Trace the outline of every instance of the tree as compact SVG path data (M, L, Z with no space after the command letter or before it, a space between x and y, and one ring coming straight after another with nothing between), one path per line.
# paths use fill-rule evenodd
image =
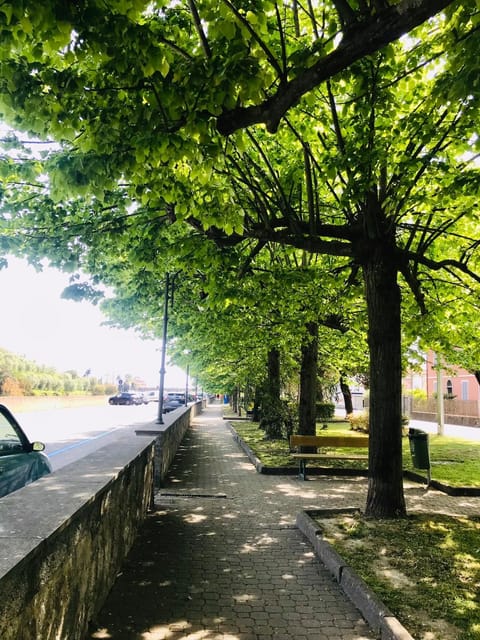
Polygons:
M61 151L49 154L44 164L35 159L17 168L13 160L3 160L3 175L18 173L28 185L22 199L10 200L6 226L18 234L17 223L26 223L35 206L37 226L44 221L46 251L75 269L80 243L101 244L95 235L107 227L142 248L141 261L156 263L161 241L172 242L172 227L188 225L223 249L249 245L253 256L274 243L328 256L344 288L362 281L368 306L371 396L370 478L367 514L381 516L404 515L400 448L401 304L408 323L419 318L413 302L434 321L433 310L463 284L474 293L478 276L478 236L474 216L478 175L471 156L476 147L477 85L472 82L478 38L474 3L455 5L402 40L364 58L358 52L329 76L328 65L366 35L376 25L389 37L392 15L421 22L446 6L438 2L352 8L346 3L326 6L322 24L317 13L282 12L276 5L257 5L244 12L225 1L219 9L206 2L189 13L179 6L145 12L143 3L108 10L94 3L60 9L52 2L24 13L5 4L0 11L12 25L4 42L0 89L5 111L14 125L63 142ZM242 125L263 121L276 136L265 136L260 129L230 135L226 141L218 134L229 132L229 113ZM95 194L89 217L70 194ZM120 242L111 234L107 250L113 258ZM159 276L154 267L145 270L146 281ZM52 248L51 230L64 231ZM50 192L45 197L46 185L42 172L50 176ZM124 43L121 55L111 56L120 41ZM327 76L317 74L323 60Z
M297 156L307 153L312 169L306 167L307 183L326 186L317 192L317 200L302 211L289 168L294 153L291 139L280 154L281 134L277 134L274 155L271 141L258 137L253 148L232 158L230 177L238 183L238 204L247 213L237 240L256 238L260 243L275 242L314 252L333 255L350 260L352 282L362 273L369 319L370 381L370 478L367 511L370 515L397 516L405 513L402 489L401 440L401 288L410 322L418 318L407 293L432 323L437 306L461 287L473 291L480 280L478 260L478 228L474 227L473 185L478 183L478 171L464 151L475 144L476 101L470 95L452 105L448 98L458 89L450 82L450 74L431 66L432 50L416 44L412 63L418 70L404 77L405 66L386 53L358 65L355 83L329 83L318 99L327 109L315 111L309 103L309 126L316 125L317 141L310 137L302 119L290 120L289 126L299 141ZM413 51L408 47L398 53L400 59ZM234 242L231 234L224 239L227 244ZM264 207L258 208L258 199L263 197ZM256 172L244 170L247 162Z
M314 322L309 322L306 327L307 331L301 349L301 362L300 385L299 408L299 433L305 435L316 435L316 411L317 389L318 384L317 379L318 349L318 323Z

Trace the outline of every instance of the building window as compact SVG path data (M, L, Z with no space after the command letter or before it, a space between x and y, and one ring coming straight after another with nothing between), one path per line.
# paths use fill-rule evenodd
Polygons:
M461 399L464 400L468 400L468 388L469 386L468 381L464 380L461 384Z
M453 385L451 380L449 379L446 384L447 392L447 397L452 397L453 395Z

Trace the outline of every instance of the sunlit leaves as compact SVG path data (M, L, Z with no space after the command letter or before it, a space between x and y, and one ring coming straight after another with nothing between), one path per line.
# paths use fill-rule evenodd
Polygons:
M208 48L202 45L188 4L117 0L107 3L3 3L0 8L3 37L0 47L0 110L14 126L64 145L43 166L28 164L21 168L6 161L1 169L10 197L13 183L26 185L9 203L18 221L43 230L40 246L62 261L61 246L93 272L98 272L112 284L138 289L138 318L145 298L157 296L155 279L172 267L190 274L225 262L229 248L239 248L235 257L247 273L252 246L262 239L262 269L282 263L281 285L287 291L299 291L300 303L292 294L279 313L304 319L319 310L301 302L316 296L352 313L359 331L363 329L361 304L356 299L348 306L328 278L335 272L340 292L358 281L349 240L373 236L386 227L394 228L400 266L409 265L434 317L459 273L442 270L440 279L418 260L463 259L478 270L474 239L478 175L466 159L474 153L477 116L477 41L474 11L468 2L425 24L410 36L349 67L297 100L273 137L258 126L225 139L217 133L216 118L235 106L261 103L337 46L340 20L332 4L314 7L314 14L261 1L236 3L203 0L196 3ZM295 281L298 269L320 251L314 241L330 242L338 239L341 256L318 264L328 275L315 284L319 291L329 283L326 299ZM209 277L202 283L209 298L233 311L241 295L236 291L217 291L218 281ZM418 325L409 281L401 279L407 332ZM379 215L373 220L365 218L366 203L373 193L379 197ZM308 202L304 149L309 149L314 196ZM280 300L274 284L255 279L252 301L262 287ZM304 254L276 252L275 245L305 248ZM135 278L148 280L143 292ZM252 313L252 306L243 305L243 314ZM433 339L435 322L426 333Z

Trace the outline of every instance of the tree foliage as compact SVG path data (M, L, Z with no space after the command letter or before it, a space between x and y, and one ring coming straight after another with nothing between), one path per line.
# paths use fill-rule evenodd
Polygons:
M472 336L471 314L478 313L479 243L477 216L478 182L478 10L475 2L330 3L286 6L260 0L234 5L228 0L166 4L118 0L64 4L51 0L45 3L1 4L4 38L0 52L0 105L9 124L51 143L41 153L11 136L0 165L4 186L2 241L6 248L36 256L49 255L53 263L73 272L80 267L117 291L117 300L107 302L113 317L154 333L158 331L164 273L177 273L194 295L179 287L198 314L181 305L173 321L182 349L191 337L209 344L198 360L214 381L218 376L249 377L259 352L281 349L296 335L287 352L299 355L306 326L311 322L328 323L334 319L362 335L367 314L371 397L369 515L404 515L401 455L401 410L402 336L449 344L450 350L464 326ZM446 310L462 298L462 313ZM265 319L265 333L255 328ZM229 344L236 345L226 361Z
M12 353L4 349L0 349L0 395L8 396L29 395L68 395L73 393L94 394L110 393L114 391L114 387L106 385L100 380L94 377L80 376L76 371L60 372L51 367L38 364L23 357Z

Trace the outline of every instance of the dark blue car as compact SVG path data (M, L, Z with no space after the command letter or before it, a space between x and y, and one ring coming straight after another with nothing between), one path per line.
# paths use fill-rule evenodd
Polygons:
M52 469L47 457L43 452L45 445L39 441L31 443L12 414L5 406L0 404L0 498L19 489L50 473Z
M108 401L110 405L135 405L148 404L148 401L144 399L143 394L131 392L121 392L114 396L110 397Z

